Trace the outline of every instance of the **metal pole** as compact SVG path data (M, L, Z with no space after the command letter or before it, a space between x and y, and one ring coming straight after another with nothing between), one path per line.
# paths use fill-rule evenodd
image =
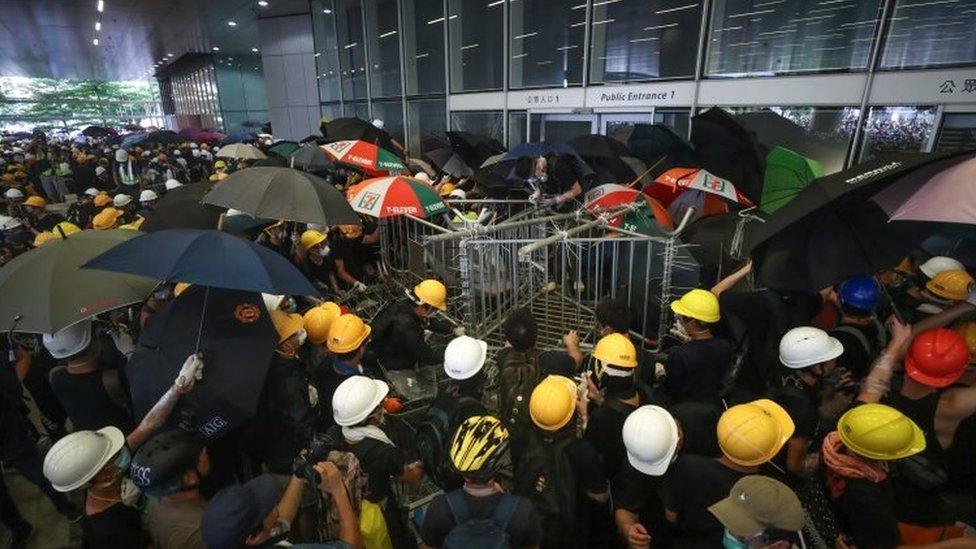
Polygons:
M860 103L859 117L852 140L846 166L849 167L854 165L861 150L860 142L862 138L863 128L867 121L867 105L873 85L876 66L885 32L888 26L894 0L886 0L879 16L879 21L876 27L877 30L869 58L867 78Z
M403 125L402 144L406 150L409 145L409 125L406 102L406 64L405 60L403 12L402 0L397 0L398 30L398 40L400 64L400 74L401 92L400 97ZM420 155L420 151L415 151L415 154ZM405 150L406 156L409 156L409 152Z
M706 49L709 43L708 35L711 7L711 0L704 0L702 4L702 15L695 69L695 85L690 116L695 116L698 106L700 87L704 70L705 57ZM691 123L689 127L687 138L691 140Z

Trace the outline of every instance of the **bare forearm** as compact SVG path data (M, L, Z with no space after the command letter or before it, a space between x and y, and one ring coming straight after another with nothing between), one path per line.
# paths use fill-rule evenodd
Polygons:
M638 522L638 515L626 509L616 509L614 513L614 517L618 531L618 534L621 538L626 539L627 532L630 527Z
M950 324L965 314L976 310L974 306L966 302L962 302L948 308L937 314L924 318L912 326L912 334L916 335L929 330L946 326Z
M292 524L299 511L304 484L302 480L294 476L292 476L284 494L279 502L277 506L279 517L287 521Z
M714 286L711 288L711 292L717 296L718 296L723 292L733 287L752 271L752 263L750 260L748 263L738 270L721 280Z
M357 548L362 547L359 528L359 521L352 507L351 502L345 489L343 489L331 494L340 518L340 526L339 539Z
M175 385L172 385L163 395L145 416L135 430L126 437L126 442L131 451L135 452L153 433L157 429L168 419L179 399L180 395Z
M858 398L861 402L870 403L877 403L888 391L896 360L895 354L886 348L882 353L875 361L868 375L863 381Z

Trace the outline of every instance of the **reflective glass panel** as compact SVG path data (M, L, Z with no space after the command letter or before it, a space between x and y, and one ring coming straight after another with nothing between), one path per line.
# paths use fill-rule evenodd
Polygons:
M327 103L320 106L321 116L328 121L330 121L334 119L343 117L343 112L342 105L338 103Z
M366 32L369 63L370 91L371 97L393 97L402 95L400 75L399 24L396 0L374 0L366 3Z
M944 115L935 150L941 152L950 152L976 149L976 113L946 113Z
M446 101L442 98L435 99L416 99L407 101L408 133L407 147L411 156L418 157L437 147L432 146L428 137L435 137L444 138L444 133L446 129Z
M871 107L867 118L861 155L861 160L868 160L883 152L902 151L926 151L933 131L937 111L936 107L922 106L898 106L896 107Z
M442 0L401 0L404 26L403 31L404 55L404 62L406 70L406 95L442 94L446 92L445 84L444 35L444 4Z
M582 85L585 28L585 2L578 0L521 0L509 4L510 23L509 27L510 89Z
M336 23L337 29L343 98L346 102L351 99L363 99L367 98L365 46L363 31L362 6L359 0L336 0Z
M502 111L456 111L451 113L451 130L466 131L485 135L496 139L500 141L504 141L503 122L503 115Z
M449 39L451 92L459 92L499 89L503 88L503 30L504 0L449 0L447 21ZM432 25L441 24L444 20L442 15L440 20L435 19L427 22Z
M403 106L401 101L395 100L393 101L373 101L372 106L372 115L374 119L379 119L383 121L383 128L394 139L402 145L404 141Z
M523 111L510 111L509 114L508 140L507 144L510 147L523 143L527 141L527 113Z
M976 60L976 10L976 0L935 1L931 0L896 0L894 9L885 43L881 64L881 68L918 68L952 64L971 63Z
M365 120L369 120L369 105L365 102L347 102L343 104L344 117L356 117Z
M320 100L325 101L338 101L340 97L339 47L336 32L335 9L333 0L317 0L312 3L312 15L315 49L317 76Z

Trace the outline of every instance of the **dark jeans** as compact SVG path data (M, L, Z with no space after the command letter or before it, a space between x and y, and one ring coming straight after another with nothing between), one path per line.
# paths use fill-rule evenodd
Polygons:
M6 466L15 468L29 481L37 486L52 502L60 512L72 506L63 494L55 490L43 474L43 463L41 458L35 451L30 450L13 460L5 461ZM23 518L9 492L4 480L0 474L0 521L12 530L22 529L28 525L27 521Z

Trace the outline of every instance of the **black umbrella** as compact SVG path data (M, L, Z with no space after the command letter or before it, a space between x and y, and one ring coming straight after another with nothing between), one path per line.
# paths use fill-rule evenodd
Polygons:
M309 135L299 141L300 144L314 143L318 144L318 141L322 139L322 136L314 135Z
M115 130L107 127L99 126L89 126L81 132L83 135L95 138L99 138L118 134Z
M347 140L362 140L377 145L382 148L399 155L401 148L394 145L392 136L385 131L362 119L349 117L351 118L338 118L321 125L321 131L327 142Z
M256 167L235 172L211 190L203 199L205 203L236 209L251 215L258 217L324 225L361 224L361 220L346 200L342 193L323 179L311 174L290 168Z
M772 288L803 291L818 291L850 277L890 268L897 263L925 238L938 230L940 224L898 221L889 222L887 214L869 196L919 169L951 157L947 154L923 153L899 153L865 162L850 169L815 180L788 203L774 213L750 235L755 271L761 283Z
M763 185L766 151L759 143L753 134L740 125L731 115L722 109L715 107L692 118L692 129L691 140L695 147L695 152L703 167L711 173L732 182L738 190L755 203L760 203Z
M469 177L473 175L473 171L455 151L449 148L441 148L429 152L424 156L430 163L438 168L441 172L458 177Z
M506 147L496 139L483 135L462 131L450 131L446 133L451 146L468 165L477 170L488 158L506 151Z
M171 386L186 358L198 349L203 353L205 373L192 392L180 399L176 413L171 415L171 422L185 421L206 438L213 438L224 434L253 416L264 380L277 340L275 330L259 293L191 286L169 305L150 317L140 338L139 346L125 366L136 417L140 419Z
M646 163L651 170L651 175L655 178L669 169L677 167L702 167L690 145L673 132L670 128L662 124L636 124L628 139L627 144L633 155Z
M288 167L289 163L286 159L276 155L273 155L266 158L254 160L251 164L251 167Z
M169 191L161 198L140 228L144 232L151 232L166 229L216 229L219 217L223 210L215 206L201 203L202 198L213 187L208 183L201 182L181 186Z
M769 149L780 146L805 156L811 156L810 138L805 129L792 121L768 109L763 109L742 114L734 117L737 123L755 135L758 142Z
M290 163L291 167L298 168L309 171L313 170L326 169L335 165L329 158L327 154L315 143L310 143L302 146L290 155Z
M680 235L681 242L688 245L690 253L700 262L703 268L717 275L728 274L736 266L748 257L750 246L750 235L763 221L756 214L760 212L754 211L744 215L740 212L732 212L699 218L687 226Z
M160 130L151 132L144 138L143 143L151 143L167 145L168 144L176 144L184 142L186 140L177 133L169 130Z
M625 144L618 140L608 136L602 135L585 135L575 137L567 142L581 157L604 157L608 158L631 157L635 156L633 152Z

